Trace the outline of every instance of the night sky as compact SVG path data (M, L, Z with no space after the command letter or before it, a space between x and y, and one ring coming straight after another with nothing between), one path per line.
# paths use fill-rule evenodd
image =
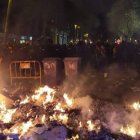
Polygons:
M38 20L39 24L44 22L44 20L48 22L56 24L62 28L64 27L71 26L75 24L79 24L85 32L86 31L91 31L98 26L100 29L105 28L106 24L106 14L110 9L113 2L113 0L12 0L12 4L10 13L9 24L10 28L9 30L16 33L19 28L25 28L24 26L28 25L30 26L26 29L25 33L28 33L29 29L28 28L32 27L33 29L33 23L35 23L35 20ZM0 28L2 33L2 28L3 26L6 13L6 9L8 4L8 0L0 0L0 6L1 28Z

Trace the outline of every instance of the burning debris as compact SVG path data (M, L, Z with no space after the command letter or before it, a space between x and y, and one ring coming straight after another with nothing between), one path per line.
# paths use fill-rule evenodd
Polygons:
M112 106L111 104L106 106L106 103L98 100L94 101L88 96L79 98L72 98L66 93L62 96L58 95L56 90L51 88L47 86L44 86L35 91L35 94L26 97L20 100L16 100L14 105L11 109L7 109L4 102L0 102L0 126L1 130L0 139L3 140L7 139L7 140L11 139L16 140L127 140L140 139L139 135L140 133L140 126L136 120L137 125L134 125L134 121L127 122L128 119L125 121L126 117L122 118L122 122L115 122L118 114L119 117L119 113L115 112L117 107ZM121 106L123 111L126 116L133 113L138 116L137 120L140 116L138 112L140 110L140 106L138 101L127 108ZM113 131L112 127L115 123L118 123ZM111 114L114 109L114 115ZM106 109L110 109L109 113Z

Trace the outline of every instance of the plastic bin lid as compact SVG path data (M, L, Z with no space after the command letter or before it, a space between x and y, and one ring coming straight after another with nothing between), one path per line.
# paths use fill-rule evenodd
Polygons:
M81 60L81 58L79 57L67 57L63 59L65 60L63 61L72 60Z

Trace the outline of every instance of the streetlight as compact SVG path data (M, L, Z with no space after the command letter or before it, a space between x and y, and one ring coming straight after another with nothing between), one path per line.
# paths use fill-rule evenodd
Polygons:
M75 28L75 43L76 41L79 37L79 35L78 31L80 28L80 26L75 24L74 26Z
M80 26L78 24L77 29L77 39L79 39L79 34Z
M5 38L6 40L6 36L8 29L8 25L9 19L10 9L12 1L13 0L8 0L8 5L6 15L5 23L4 28Z
M77 35L77 26L79 26L75 24L74 26L75 28L75 41L76 43Z

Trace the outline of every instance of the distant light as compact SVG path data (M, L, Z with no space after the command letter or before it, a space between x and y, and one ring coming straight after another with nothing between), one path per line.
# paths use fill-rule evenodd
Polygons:
M79 39L76 39L77 44L79 41Z
M25 36L21 36L21 40L24 40L25 38Z
M27 42L24 40L20 40L20 44L23 44Z
M83 35L85 36L84 37L88 38L89 34L87 33Z
M73 40L70 40L70 43L73 43Z
M31 42L33 38L32 37L31 35L29 38L29 39Z
M118 44L120 44L122 41L123 40L117 39L116 42Z
M23 44L23 40L20 40L20 44Z
M74 26L75 28L76 29L78 25L75 24Z
M77 28L80 29L80 28L79 24Z
M137 39L136 41L135 39L135 43L138 43Z
M93 41L91 39L89 43L92 44L93 44Z
M87 40L86 38L85 41L86 45L88 41Z

